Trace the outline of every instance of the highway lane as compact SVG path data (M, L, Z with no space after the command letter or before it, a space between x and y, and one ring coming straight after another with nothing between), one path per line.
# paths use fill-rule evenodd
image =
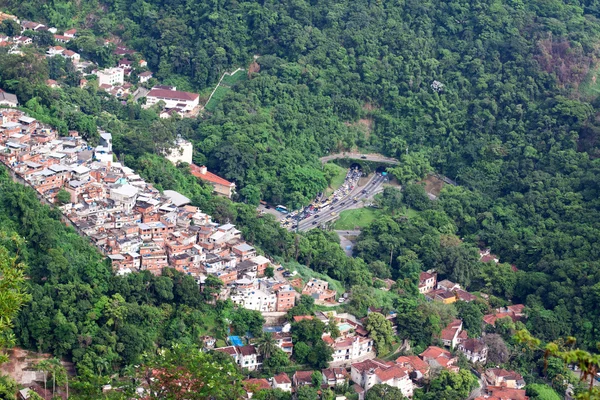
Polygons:
M298 227L298 231L307 231L338 218L340 212L350 209L355 208L361 200L367 199L382 191L383 187L383 183L387 181L387 178L379 174L377 174L369 180L365 186L355 188L355 189L346 196L335 203L321 210L316 214L309 217L299 222Z

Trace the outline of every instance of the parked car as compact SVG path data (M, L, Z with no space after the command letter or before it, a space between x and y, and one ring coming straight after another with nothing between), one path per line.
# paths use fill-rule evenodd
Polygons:
M277 271L283 271L284 269L284 267L281 267L277 268Z

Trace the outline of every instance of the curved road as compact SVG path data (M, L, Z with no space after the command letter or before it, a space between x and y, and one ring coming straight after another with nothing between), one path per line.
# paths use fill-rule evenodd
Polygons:
M346 159L344 158L352 159L370 161L386 163L397 165L399 161L393 158L387 157L380 154L374 153L369 154L353 153L348 152L346 153L339 153L319 158L323 164L335 159Z
M366 185L357 188L344 197L337 202L321 210L316 214L298 222L298 231L306 231L318 227L323 224L329 222L338 218L340 212L349 209L356 208L360 201L367 199L382 191L382 184L386 181L386 177L376 174L368 181ZM358 198L355 202L354 198ZM335 215L331 215L334 211Z

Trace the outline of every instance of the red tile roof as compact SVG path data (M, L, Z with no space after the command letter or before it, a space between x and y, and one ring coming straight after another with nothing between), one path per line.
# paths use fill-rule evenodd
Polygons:
M396 363L404 367L414 370L420 371L424 376L428 372L429 368L429 364L428 364L417 356L412 355L410 356L402 356L396 359Z
M245 345L247 346L238 347L239 352L244 356L249 356L257 354L257 352L255 346L251 345Z
M486 390L490 393L491 397L488 398L488 400L492 399L505 400L527 400L530 398L526 395L526 391L522 389L513 389L502 387L487 386Z
M314 319L314 317L309 315L304 315L300 316L294 316L293 318L295 322L299 322L303 320L310 320Z
M384 383L392 379L401 379L407 376L409 372L405 368L398 366L393 366L384 370L382 369L376 372L377 377Z
M236 348L233 346L227 346L229 347L218 348L214 350L216 351L223 352L233 356L237 354Z
M303 383L312 383L312 375L314 371L296 371L294 375L294 379L298 382Z
M196 100L199 96L199 94L187 92L172 90L156 89L152 89L147 95L147 97L157 97L161 98L174 99L184 101L192 101Z
M217 175L207 171L204 173L201 172L200 167L194 164L190 164L190 168L192 175L201 179L207 181L225 186L233 186L233 183L226 180L226 179L222 178Z
M63 33L68 34L74 35L75 33L76 35L77 30L75 29L71 29L69 30L68 30Z
M253 378L251 379L247 379L242 381L244 388L248 391L252 392L267 389L271 389L271 386L267 380L263 378L264 379L257 379Z
M292 383L289 377L286 373L283 372L273 377L274 381L278 384L290 384Z

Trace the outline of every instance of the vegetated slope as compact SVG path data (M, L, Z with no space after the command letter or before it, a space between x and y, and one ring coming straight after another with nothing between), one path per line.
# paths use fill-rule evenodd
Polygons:
M222 71L248 63L256 52L261 69L251 81L238 83L212 114L199 122L186 121L171 125L172 134L182 127L197 149L195 160L239 184L241 197L252 202L259 198L295 206L305 202L325 187L327 180L316 159L317 155L357 147L374 149L399 158L408 168L426 163L473 191L454 192L443 208L455 223L455 233L472 241L483 240L501 256L529 273L520 298L556 311L567 327L558 333L574 333L590 346L598 337L600 319L593 305L598 303L600 215L598 211L598 179L596 101L585 103L573 92L587 69L594 70L599 11L595 2L525 1L330 1L202 2L125 0L106 2L106 12L81 17L91 2L81 1L81 12L72 4L69 10L97 34L116 33L144 54L160 79L175 75L200 88L216 82ZM62 3L35 8L28 0L12 5L26 17L63 21L52 12ZM367 115L375 121L368 139L363 132L345 124ZM563 43L587 56L566 62ZM444 85L440 91L431 88L434 80ZM550 322L556 315L541 315ZM125 153L135 151L124 146L120 150Z

